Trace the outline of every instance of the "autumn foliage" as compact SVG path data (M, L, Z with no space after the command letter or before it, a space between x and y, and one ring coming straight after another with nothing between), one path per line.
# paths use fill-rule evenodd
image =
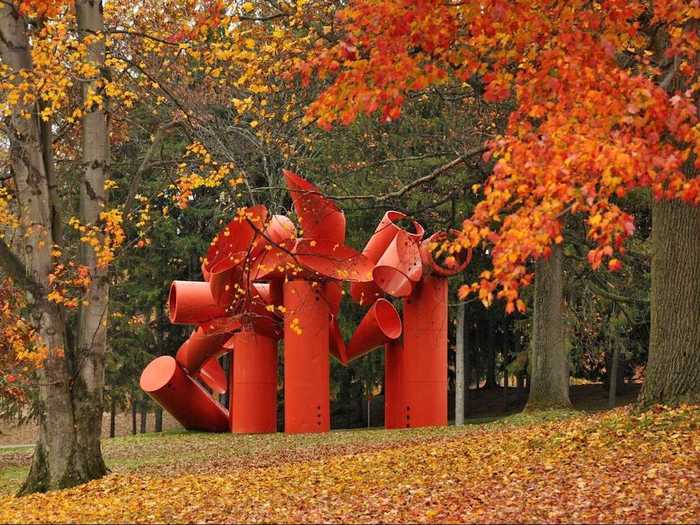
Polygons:
M0 281L0 398L8 402L22 402L26 400L26 390L32 378L32 373L41 365L46 353L40 346L33 328L22 316L26 303L20 290L14 287L12 281L6 278Z
M699 167L700 129L696 105L700 84L697 80L700 10L698 1L655 1L652 13L646 1L560 2L501 1L447 3L436 0L356 0L337 16L344 37L316 58L297 65L306 83L316 74L332 83L308 109L307 117L325 128L354 121L359 113L378 114L383 121L397 119L408 94L450 81L483 83L483 100L495 103L512 99L516 103L504 134L491 141L485 159L494 161L493 173L482 187L473 187L484 196L471 217L464 220L462 237L452 250L490 246L493 268L482 273L477 283L462 288L462 297L474 291L487 306L497 297L505 300L509 311L525 309L518 290L532 281L528 261L549 255L552 243L562 243L564 218L573 215L586 223L588 238L596 244L587 256L594 269L606 262L611 271L620 269L625 240L635 231L634 218L624 211L624 196L639 188L649 188L656 199L678 199L700 205L700 179L688 175Z

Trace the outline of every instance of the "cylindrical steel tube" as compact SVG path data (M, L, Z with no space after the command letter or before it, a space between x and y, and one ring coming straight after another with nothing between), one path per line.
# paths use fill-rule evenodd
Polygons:
M321 284L297 279L285 283L283 292L285 310L284 337L285 421L285 433L298 433L325 432L330 430L329 345L329 331L330 315L328 303L323 300Z
M233 335L234 356L231 381L232 388L230 405L231 409L231 431L235 433L274 433L277 428L277 346L275 340L256 333L250 330L244 330Z
M172 356L162 356L153 360L143 371L140 380L141 388L188 430L197 430L215 432L223 432L228 430L229 424L228 411L209 395L204 388L191 378Z

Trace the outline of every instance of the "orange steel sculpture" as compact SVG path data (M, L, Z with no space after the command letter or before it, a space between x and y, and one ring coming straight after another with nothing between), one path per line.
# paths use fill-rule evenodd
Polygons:
M270 215L263 205L244 209L213 239L202 265L203 282L173 281L168 301L171 323L196 326L174 357L162 356L153 360L141 374L140 387L188 429L217 432L260 433L277 431L277 349L280 338L284 343L285 433L327 432L330 428L329 359L330 354L344 365L379 348L385 348L385 415L387 428L447 425L447 277L463 270L470 262L471 252L456 253L442 261L432 253L452 232L440 232L424 240L424 228L413 220L404 228L405 213L388 211L361 253L344 244L347 224L343 212L314 185L290 171L283 172L300 228L284 215ZM346 345L337 323L345 282L349 282L351 298L369 309ZM228 351L233 357L229 379L218 361ZM385 295L403 299L403 322L397 310ZM229 411L211 395L228 393Z

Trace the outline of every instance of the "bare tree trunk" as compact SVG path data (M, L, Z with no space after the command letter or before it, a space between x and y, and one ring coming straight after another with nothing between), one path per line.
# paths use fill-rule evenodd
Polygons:
M87 298L86 304L81 308L78 325L77 350L80 362L75 399L79 444L95 462L95 473L100 476L107 471L102 458L100 443L102 419L107 326L107 315L109 288L106 264L100 262L94 249L82 242L79 255L82 264L90 270L91 281L86 294ZM82 145L83 175L80 187L80 219L82 224L97 225L107 202L105 186L109 161L109 144L107 98L104 93L105 33L101 0L76 0L75 5L80 38L87 42L87 61L98 69L95 77L82 82L83 104L93 95L102 95L103 104L84 108L82 123Z
M140 402L140 433L142 434L146 433L147 429L148 404L144 396L143 395Z
M610 409L615 407L617 391L618 372L619 360L619 342L615 339L612 341L611 364L609 371L609 392L608 405Z
M503 412L507 411L508 405L508 372L506 368L504 366L503 373Z
M571 406L569 395L569 371L564 336L562 251L560 246L553 246L551 255L547 260L542 259L536 262L532 344L530 360L530 391L526 409L531 410L554 408L567 408Z
M134 394L131 401L131 411L132 435L137 435L137 404L138 402Z
M116 434L116 399L112 396L110 407L110 433L109 437L114 438Z
M460 302L457 309L456 346L456 356L455 364L456 368L455 393L455 425L464 425L465 393L464 354L465 310L464 303Z
M659 403L671 404L700 401L700 207L693 207L680 202L658 202L653 205L652 238L651 326L649 354L645 380L640 394L639 403L643 406Z
M473 377L473 372L471 360L471 350L472 340L470 332L471 323L465 323L464 334L464 360L465 380L465 384L464 388L465 392L465 409L467 414L469 413L470 409L471 385Z
M163 430L163 409L158 404L155 408L155 426L154 431L157 432L162 432Z
M487 356L486 379L485 389L497 387L496 374L496 335L497 323L489 319L487 324L488 328L487 337Z

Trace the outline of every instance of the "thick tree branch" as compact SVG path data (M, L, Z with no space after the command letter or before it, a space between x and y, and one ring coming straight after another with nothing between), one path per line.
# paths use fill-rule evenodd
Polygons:
M44 290L40 284L32 278L23 262L17 257L7 244L3 238L0 238L0 265L18 286L29 292L36 298L43 296Z
M129 193L125 202L123 212L125 216L129 214L133 208L135 196L141 185L142 178L146 171L152 167L152 161L163 139L168 131L174 127L180 124L180 120L176 119L172 121L159 126L151 144L144 157L130 185Z

